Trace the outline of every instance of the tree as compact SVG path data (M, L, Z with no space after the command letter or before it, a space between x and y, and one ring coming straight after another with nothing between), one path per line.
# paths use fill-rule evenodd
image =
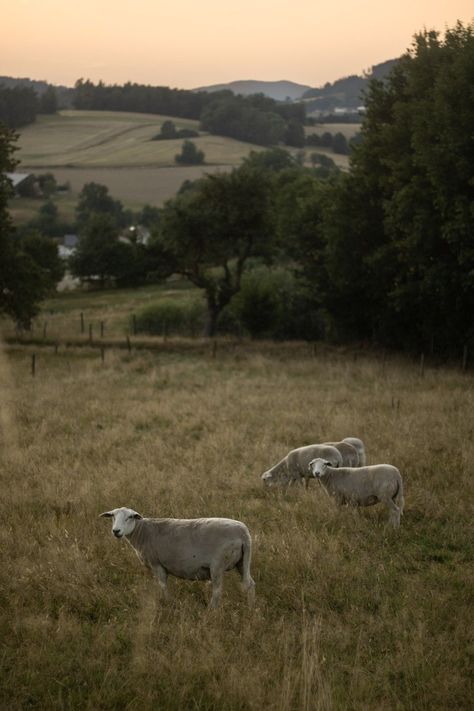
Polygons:
M83 229L93 214L99 214L108 215L117 227L126 225L127 221L121 202L113 199L110 195L107 187L94 182L91 182L84 185L79 195L79 199L76 208L76 218L79 231Z
M89 218L88 222L84 225L78 243L76 252L70 259L71 272L76 276L84 280L98 281L102 289L107 279L114 278L123 267L124 257L123 251L120 246L116 224L112 215L104 213L93 213Z
M0 312L14 318L20 326L29 328L32 318L39 312L39 303L54 286L57 274L52 272L41 260L37 261L36 245L29 243L22 244L16 237L8 210L8 200L12 193L11 184L5 174L14 170L16 163L13 156L15 148L16 135L0 123Z
M48 85L46 89L41 95L39 99L38 113L45 114L55 114L57 111L57 98L55 89L52 85Z
M474 336L474 247L472 237L474 230L472 167L474 163L472 80L474 73L474 23L466 26L459 23L445 33L444 41L435 31L417 34L409 52L401 58L384 81L372 80L367 97L361 142L353 151L350 175L340 181L327 216L328 305L337 328L354 337L369 337L388 344L423 350L433 345L447 353L460 347Z
M192 141L186 140L183 143L181 153L175 156L175 162L184 165L198 165L204 163L205 156L203 151L197 149L196 145Z
M206 333L210 337L215 334L219 315L223 309L240 289L242 276L249 259L256 255L271 255L273 244L273 234L270 221L270 181L267 173L244 166L227 174L207 176L193 189L185 192L167 203L163 210L159 233L155 238L168 262L170 269L185 276L197 286L205 290L208 310Z

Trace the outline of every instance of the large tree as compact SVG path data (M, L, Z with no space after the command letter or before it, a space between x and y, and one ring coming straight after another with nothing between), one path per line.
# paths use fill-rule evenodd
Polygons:
M474 337L474 241L474 189L473 176L474 154L474 104L472 91L474 72L474 25L463 26L459 23L442 38L435 32L424 32L416 36L412 48L399 61L385 81L371 81L360 145L354 151L350 175L342 179L328 210L326 223L328 280L325 296L334 320L343 335L373 338L399 346L427 348L433 345L447 351Z
M57 254L57 247L49 242L47 244L36 235L22 241L16 236L8 210L8 200L12 194L12 186L5 173L13 171L16 165L14 155L16 135L0 123L0 312L13 318L19 326L28 328L33 317L38 313L40 301L53 289L61 275Z
M164 209L157 239L167 259L171 269L186 276L195 285L205 290L208 308L207 335L212 336L216 331L218 318L222 310L240 289L242 276L249 259L254 256L270 254L273 237L270 221L270 182L268 173L248 166L244 166L227 174L211 175L200 181L194 187L168 202Z

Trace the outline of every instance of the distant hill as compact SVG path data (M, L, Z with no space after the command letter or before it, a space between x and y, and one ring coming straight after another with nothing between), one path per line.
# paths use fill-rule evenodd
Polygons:
M342 109L355 110L363 104L363 93L368 87L369 81L374 78L381 80L387 76L398 60L392 59L373 66L370 71L362 75L352 75L324 85L323 87L310 89L305 92L302 98L305 103L307 114L322 112L326 113Z
M278 101L285 101L289 99L293 101L301 98L305 92L312 88L307 85L299 84L295 82L282 80L278 81L239 80L227 83L198 87L192 91L214 92L224 90L229 90L236 94L247 95L262 93L266 96Z
M54 85L44 80L33 80L29 78L18 78L7 76L0 76L0 84L9 88L20 87L32 88L40 97L51 85L55 89L58 102L60 108L71 108L74 89L72 88L61 85Z

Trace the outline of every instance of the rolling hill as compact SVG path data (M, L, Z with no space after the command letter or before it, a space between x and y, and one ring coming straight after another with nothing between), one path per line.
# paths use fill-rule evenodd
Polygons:
M224 90L230 90L236 94L249 95L261 93L277 101L285 101L289 99L293 101L300 99L306 91L311 90L310 86L284 80L276 81L239 80L226 83L200 87L193 91L199 91L212 92Z

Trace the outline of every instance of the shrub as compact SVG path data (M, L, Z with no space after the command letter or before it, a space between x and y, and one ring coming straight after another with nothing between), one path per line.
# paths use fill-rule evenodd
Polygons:
M257 266L244 276L241 289L221 315L218 328L222 332L238 334L246 333L255 338L289 339L294 338L311 340L320 336L319 315L309 296L290 270L283 268L272 268Z
M193 300L178 300L164 299L159 302L144 309L136 315L136 326L137 332L145 333L151 335L171 335L194 336L201 334L204 330L206 315L205 303L197 298Z
M183 142L181 154L177 154L175 157L175 162L180 164L191 165L198 165L204 163L204 152L197 149L196 145L192 141L186 140Z

